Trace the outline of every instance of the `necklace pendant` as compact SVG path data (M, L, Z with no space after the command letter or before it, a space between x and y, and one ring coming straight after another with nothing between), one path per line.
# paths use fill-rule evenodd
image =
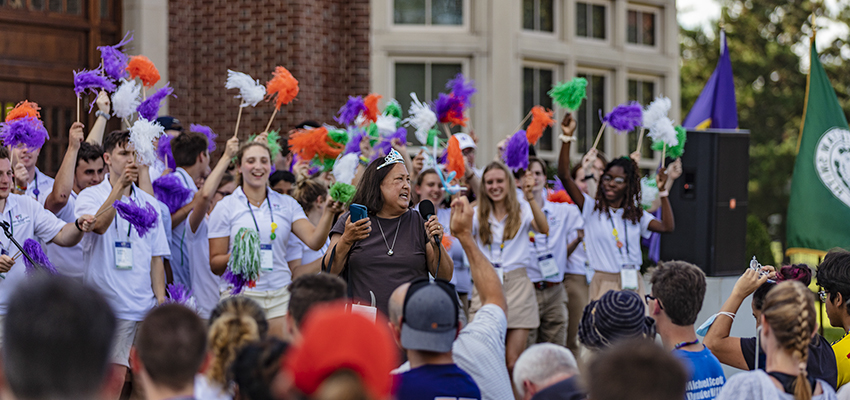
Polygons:
M622 242L618 240L616 244L617 248L620 249L624 247L622 246L624 246Z
M387 256L392 256L394 253L392 249L388 250L387 254L389 255Z

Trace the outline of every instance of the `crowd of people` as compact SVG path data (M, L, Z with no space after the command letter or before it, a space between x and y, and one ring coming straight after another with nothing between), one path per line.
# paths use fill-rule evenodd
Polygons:
M608 160L594 149L573 166L570 157L577 122L568 114L560 125L562 145L556 167L531 154L526 169L511 169L498 158L477 169L475 134L455 133L467 167L461 177L452 175L426 149L410 148L400 139L383 149L362 140L351 201L336 201L331 194L334 174L312 171L308 160L294 160L285 143L270 143L265 132L252 139L228 138L217 162L211 162L209 137L167 116L158 119L170 141L170 158L142 166L129 131L104 132L111 103L104 93L96 99L97 121L86 136L82 123L71 125L67 152L54 179L35 168L40 148L0 147L0 211L14 241L43 243L48 262L24 262L11 239L0 240L0 322L2 326L2 397L28 400L129 398L222 400L311 399L434 399L850 399L850 338L831 344L818 333L811 269L803 264L745 270L718 314L696 329L706 290L706 278L700 267L681 261L662 261L645 274L641 240L676 229L668 193L682 170L678 159L656 170L657 199L651 204L642 201L639 154ZM830 324L850 330L850 252L829 251L816 272ZM759 331L754 338L730 337L732 322L749 295ZM153 188L162 177L170 177L191 195L176 207ZM260 267L257 279L247 283L234 273L234 263L251 256ZM156 221L146 226L119 212L116 201L135 204ZM748 371L726 377L722 364ZM298 129L320 128L307 120Z

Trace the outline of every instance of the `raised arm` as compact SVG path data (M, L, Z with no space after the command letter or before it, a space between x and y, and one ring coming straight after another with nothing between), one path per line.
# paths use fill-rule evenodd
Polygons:
M80 242L83 237L83 234L92 230L94 220L94 216L88 215L83 215L74 222L65 224L57 234L49 241L62 247L69 247L74 246Z
M571 114L567 114L562 121L561 128L563 133L560 137L562 142L559 156L557 172L558 177L564 185L567 192L576 205L583 210L584 202L584 196L572 178L570 172L570 155L571 143L576 140L574 134L577 124Z
M98 95L96 103L98 111L96 120L85 140L91 144L101 145L111 108L111 104L109 96L105 91L101 91Z
M84 125L79 122L75 122L69 130L69 139L68 148L55 178L53 189L45 201L44 207L48 210L55 214L60 212L66 205L74 186L74 174L76 166L77 157L83 137L83 131Z
M656 180L658 186L666 189L658 194L661 200L662 218L661 220L652 220L648 226L648 229L655 232L663 233L672 232L675 227L673 212L668 197L669 193L666 188L667 176L665 167L659 170Z
M532 227L539 233L548 235L549 229L548 220L541 207L534 197L534 178L530 171L526 171L525 175L522 178L522 189L526 200L530 205L533 215Z
M451 226L451 232L457 238L469 260L472 280L479 294L482 305L495 304L507 312L507 302L499 279L492 265L480 250L472 234L472 229L474 210L465 197L461 196L452 201Z
M292 223L292 232L310 248L313 250L320 250L324 245L332 227L335 217L343 212L343 204L328 197L327 204L319 222L316 227L306 218L297 220Z
M101 206L96 215L96 219L92 231L98 234L104 234L112 223L115 216L115 209L113 206L114 202L121 199L126 188L130 186L134 181L138 179L139 167L134 163L128 163L125 168L117 184L113 186L111 191L106 201Z
M193 204L194 211L189 217L189 224L192 232L196 232L208 211L222 178L226 173L231 160L238 150L239 143L238 138L233 137L226 142L225 150L215 167L205 181L201 189L196 194Z

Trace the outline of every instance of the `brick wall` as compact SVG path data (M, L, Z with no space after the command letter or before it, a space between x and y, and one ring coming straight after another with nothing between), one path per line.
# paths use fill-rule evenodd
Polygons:
M186 127L190 123L210 125L223 143L232 134L237 116L239 100L233 98L239 91L224 89L227 68L244 72L265 83L276 65L286 66L299 81L300 92L295 101L282 107L271 128L285 131L306 119L333 123L332 117L350 94L367 94L369 87L369 0L210 0L201 2L192 0L170 0L169 5L169 76L177 98L169 101L170 114L178 118ZM243 110L240 131L241 138L264 129L273 110L272 103L261 102L257 107Z

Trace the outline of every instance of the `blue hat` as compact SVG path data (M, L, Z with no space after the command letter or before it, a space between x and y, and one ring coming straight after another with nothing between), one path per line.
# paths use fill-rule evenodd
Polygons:
M607 292L598 300L592 301L585 307L578 330L578 335L581 343L590 348L595 349L610 347L614 343L623 339L639 337L655 338L655 320L645 315L645 304L638 294L632 291L611 291Z
M401 336L401 344L404 349L428 351L443 353L451 351L453 343L458 333L458 311L457 296L453 285L443 280L437 280L430 282L427 278L412 282L406 294L403 309Z

